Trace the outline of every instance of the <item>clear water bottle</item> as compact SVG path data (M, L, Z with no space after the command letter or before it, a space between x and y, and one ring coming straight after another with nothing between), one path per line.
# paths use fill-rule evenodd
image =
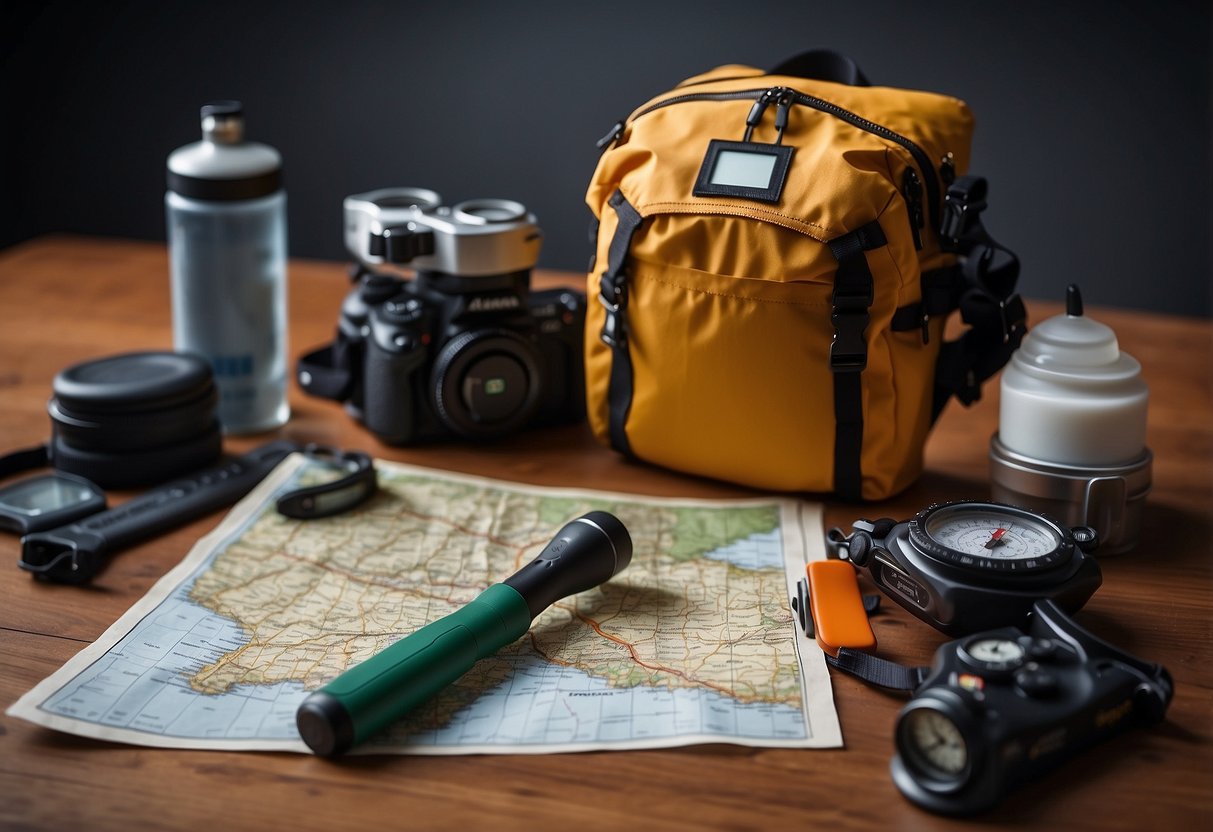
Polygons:
M283 425L289 416L286 394L286 203L280 154L271 146L245 141L242 105L232 100L207 104L201 108L202 140L177 149L168 158L166 201L171 272L174 349L200 354L211 362L220 393L219 418L226 434L254 433Z

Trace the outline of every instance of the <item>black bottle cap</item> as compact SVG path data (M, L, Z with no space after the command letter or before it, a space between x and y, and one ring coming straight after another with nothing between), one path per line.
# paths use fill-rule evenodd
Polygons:
M241 102L236 100L219 100L204 104L200 109L200 118L212 117L221 118L228 118L242 115L243 110Z
M1083 315L1083 303L1081 293L1077 284L1072 283L1067 287L1066 294L1066 315L1074 317L1079 317Z

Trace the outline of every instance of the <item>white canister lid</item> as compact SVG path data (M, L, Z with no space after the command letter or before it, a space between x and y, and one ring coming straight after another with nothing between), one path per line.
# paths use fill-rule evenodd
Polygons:
M1140 364L1131 356L1121 352L1115 333L1107 326L1084 316L1079 288L1073 285L1067 291L1067 314L1047 319L1032 330L1012 357L1001 378L1000 431L1004 444L1012 451L1048 463L1083 466L1125 463L1138 457L1145 446L1148 390L1140 373Z

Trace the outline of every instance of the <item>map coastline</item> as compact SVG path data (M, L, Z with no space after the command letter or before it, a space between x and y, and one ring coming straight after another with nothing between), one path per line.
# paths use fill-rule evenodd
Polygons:
M587 618L576 595L569 605L536 622L532 635L494 659L504 677L485 676L471 687L481 712L456 699L435 723L369 746L370 751L412 753L531 753L617 747L658 747L706 742L803 747L841 744L826 673L815 645L800 635L793 640L803 680L771 688L747 703L745 691L724 693L690 680L664 676L664 683L648 684L642 679L618 679L544 659L543 639L568 638L568 628ZM190 678L241 649L251 637L248 626L193 599L197 580L213 568L215 559L253 526L270 496L296 475L300 461L276 471L98 641L16 703L9 712L61 730L149 745L306 751L293 731L293 711L307 691L300 679L231 684L226 692L200 694ZM208 730L205 713L190 718L201 727L175 734L169 708L162 719L154 707L136 723L129 713L136 709L118 697L110 713L80 715L71 701L81 687L91 686L91 697L116 674L132 673L140 661L155 665L166 652L177 655L179 676L157 682L164 689L129 695L133 702L193 693L199 697L186 709L222 711L229 695L246 718L217 722ZM803 569L803 541L776 540L777 532L755 532L727 546L674 565L675 570L719 561L724 569L774 571L768 578L787 587ZM512 685L522 691L514 696L551 696L554 690L573 725L585 719L605 727L597 733L565 730L561 717L548 718L548 736L482 731L483 709L511 706L493 703L500 689ZM666 501L621 494L543 489L393 466L427 476L534 492L563 499L642 501L701 509L712 504L736 509L747 502ZM631 731L616 743L609 734L624 718L583 715L630 696L645 698L645 714L626 716ZM780 500L754 500L755 505L778 505L783 532L805 537L803 513L817 507ZM155 628L200 626L211 632L206 638L162 645ZM765 632L771 621L755 621L750 633L747 608L736 614L744 626L737 633L738 645ZM197 621L162 621L156 617L171 614L161 605L176 598L175 614L192 607L202 612ZM669 731L642 727L649 711L672 719ZM544 675L551 690L527 684L527 679ZM825 698L810 695L809 687L824 684ZM781 557L799 559L782 570L775 569ZM765 721L765 727L750 729L744 725ZM605 642L594 649L618 648ZM813 658L822 666L814 674Z

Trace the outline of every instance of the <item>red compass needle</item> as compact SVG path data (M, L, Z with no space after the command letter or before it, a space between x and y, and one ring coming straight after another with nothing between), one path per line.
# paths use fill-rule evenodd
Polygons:
M993 532L989 541L984 544L984 548L988 549L992 549L997 546L1002 544L1002 539L1008 530L1009 529L1000 527Z

